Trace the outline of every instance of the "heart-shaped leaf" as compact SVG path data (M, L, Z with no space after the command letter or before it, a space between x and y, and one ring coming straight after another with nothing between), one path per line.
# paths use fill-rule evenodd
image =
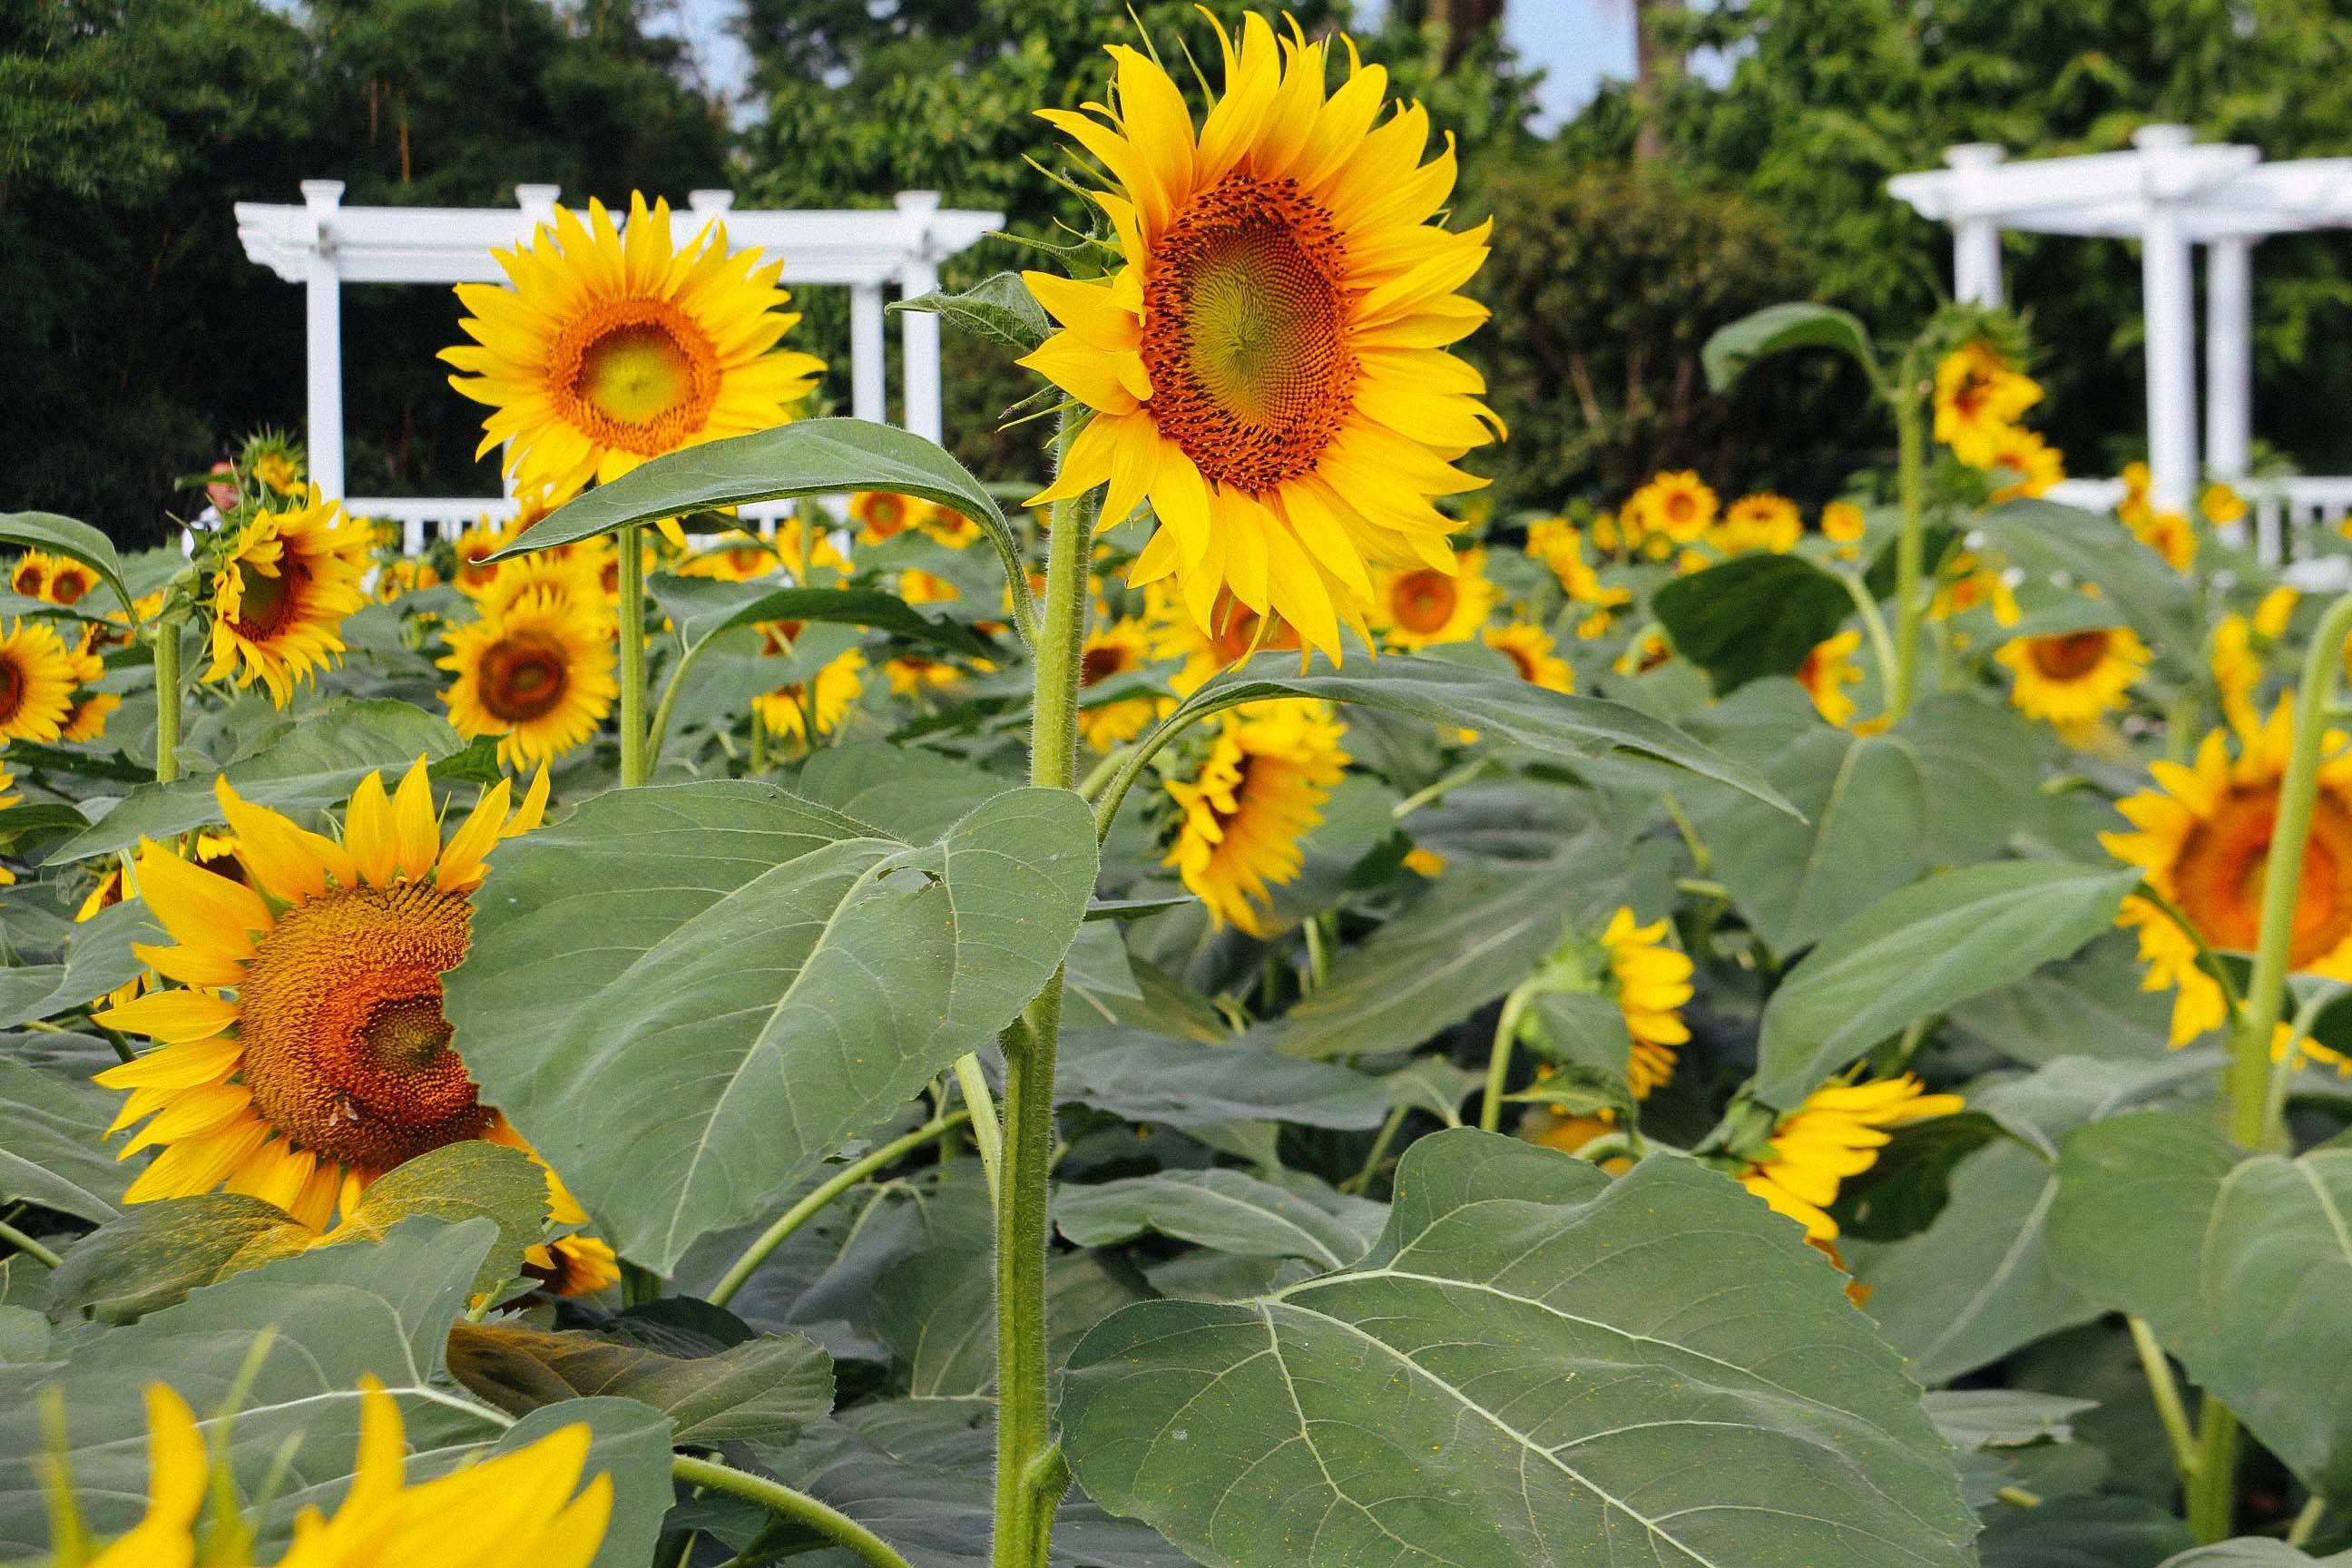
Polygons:
M1650 605L1677 651L1706 672L1718 697L1763 676L1796 676L1812 649L1835 633L1854 607L1847 590L1835 577L1797 556L1761 552L1742 555L1660 584L1651 595Z

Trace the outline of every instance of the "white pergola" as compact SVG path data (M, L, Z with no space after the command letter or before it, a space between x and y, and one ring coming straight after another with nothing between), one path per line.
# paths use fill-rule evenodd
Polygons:
M1967 144L1948 150L1946 169L1896 175L1889 191L1925 216L1951 226L1955 243L1954 292L1963 301L2002 304L2000 236L2003 230L2134 240L2141 245L2148 442L2152 498L2164 509L2187 510L2204 472L2236 481L2247 474L2252 435L2252 255L2262 237L2284 233L2352 226L2352 157L2265 163L2252 145L2197 144L2189 126L2158 124L2139 129L2128 152L2010 162L1998 145ZM2258 488L2258 540L2266 560L2280 560L2282 514L2296 523L2342 517L2352 503L2352 479L2312 479ZM2204 453L2200 462L2194 250L2206 249ZM2070 499L2109 505L2118 491L2116 481L2069 481Z
M345 494L341 291L344 282L447 284L504 280L491 250L527 243L539 225L551 221L561 189L552 184L519 184L516 208L347 207L341 205L342 181L302 181L302 205L236 204L239 237L248 258L306 288L307 310L307 442L311 477L331 497ZM912 299L937 288L939 263L973 245L1003 223L1001 213L941 209L937 192L900 192L887 210L734 211L729 190L698 190L672 217L681 245L721 217L730 248L756 247L782 261L787 284L846 286L851 299L851 409L861 419L887 419L885 289ZM902 425L934 440L941 437L939 320L927 312L902 314ZM479 515L510 512L512 499L343 497L352 515L399 519L416 548L426 531L462 528ZM743 509L762 521L792 505Z

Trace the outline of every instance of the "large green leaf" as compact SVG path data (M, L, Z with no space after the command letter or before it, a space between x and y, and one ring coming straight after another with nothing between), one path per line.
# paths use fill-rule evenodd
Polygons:
M2037 1066L2072 1054L2120 1060L2155 1060L2168 1055L2171 1003L2168 994L2146 990L2134 939L2119 931L2096 939L2078 955L2044 967L2015 984L1957 1005L1947 1015L1946 1026L2026 1065Z
M1756 1093L1766 1103L1788 1110L1875 1043L1921 1017L2021 979L2040 965L2070 954L2110 926L2122 899L2137 882L2137 873L2053 861L2014 861L1970 867L1938 874L1884 898L1839 926L1791 971L1764 1010Z
M1853 609L1852 598L1838 579L1798 556L1766 552L1748 553L1659 584L1649 603L1678 653L1706 671L1718 696L1764 676L1796 676L1815 647L1833 635Z
M1247 1039L1287 1055L1322 1058L1413 1047L1507 993L1563 939L1563 920L1580 908L1584 889L1558 865L1502 868L1470 863L1450 869L1421 902L1359 945L1343 950L1333 962L1327 983L1281 1017L1253 1028Z
M392 699L332 700L287 726L272 744L225 768L223 774L242 796L257 804L289 811L341 805L368 772L400 774L420 756L437 759L459 753L465 744L443 717ZM136 847L142 837L162 838L222 821L212 778L140 785L92 826L53 849L44 864L59 865Z
M1855 737L1843 731L1816 726L1786 741L1778 757L1765 767L1766 778L1805 815L1791 817L1747 797L1716 790L1692 812L1696 826L1714 856L1714 873L1730 891L1743 917L1772 950L1786 954L1811 944L1876 900L1902 887L1925 868L1924 850L1930 817L1928 776L1907 742L1889 736Z
M1082 1104L1137 1122L1196 1129L1235 1121L1262 1120L1341 1130L1365 1130L1380 1126L1390 1103L1383 1081L1336 1064L1304 1059L1239 1043L1213 1046L1132 1028L1066 1029L1056 1062L1056 1093L1062 1102Z
M111 542L101 531L78 521L41 510L0 514L0 544L25 547L68 556L92 568L116 596L127 615L135 615L132 594L124 580L122 564Z
M674 1441L707 1445L753 1438L782 1439L831 1413L834 1387L831 1360L813 1342L797 1335L765 1335L698 1357L672 1356L622 1340L581 1331L548 1331L516 1323L459 1324L453 1325L447 1349L450 1369L458 1381L485 1402L515 1415L583 1396L604 1395L634 1399L665 1414L675 1423Z
M1731 786L1794 815L1794 809L1751 769L1704 745L1672 725L1618 702L1545 689L1505 672L1402 655L1360 658L1340 669L1319 653L1302 668L1297 654L1268 651L1231 668L1183 700L1164 723L1170 729L1238 704L1288 696L1358 704L1402 713L1450 729L1462 727L1570 759L1620 751L1665 763Z
M1055 970L1080 923L1096 871L1090 815L1072 792L1023 788L989 799L933 843L915 844L762 784L722 781L608 793L506 849L478 908L469 959L446 979L446 1015L483 1089L560 1171L624 1252L666 1272L699 1234L762 1217L793 1182L1010 1022Z
M455 1226L423 1217L404 1223L380 1243L324 1248L233 1278L128 1327L79 1340L62 1365L0 1368L0 1408L29 1412L43 1384L58 1385L69 1426L77 1492L100 1536L119 1532L137 1520L146 1491L144 1386L162 1380L182 1394L215 1436L224 1405L260 1333L273 1335L236 1415L227 1452L247 1496L256 1496L283 1454L262 1546L280 1547L297 1505L332 1509L351 1476L358 1435L360 1379L373 1375L400 1405L411 1453L406 1474L413 1483L571 1422L585 1422L595 1435L588 1465L614 1475L614 1510L598 1568L637 1568L646 1560L669 1499L668 1419L631 1400L580 1400L550 1409L521 1424L449 1391L442 1346L497 1238L497 1226L480 1218ZM0 1421L0 1552L12 1558L40 1552L47 1539L38 1470L46 1448L38 1421Z
M2352 1373L2352 1147L2340 1140L2292 1159L2273 1153L2248 1158L2204 1121L2174 1112L2148 1111L2108 1119L2075 1131L2064 1143L2051 1223L2053 1257L2060 1271L2099 1304L2146 1319L2198 1384L2237 1414L2250 1431L2313 1488L2341 1504L2352 1499L2352 1411L2339 1392Z
M2164 1559L2158 1568L2352 1568L2352 1552L2331 1554L2325 1558L2315 1558L2279 1541L2262 1537L2242 1537L2192 1549Z
M2182 651L2204 646L2193 618L2188 584L2158 555L2140 543L2113 517L2041 500L2015 500L1990 509L1975 519L1976 527L2006 556L2027 570L2041 574L2062 574L2075 584L2095 584L2163 658L2180 658Z
M682 641L692 648L724 632L765 622L793 621L872 627L973 657L985 657L988 647L956 621L927 616L898 597L875 590L777 586L771 583L733 583L659 574L648 584L648 592L677 625Z
M1956 866L1995 857L2027 820L2037 804L2040 781L2039 740L2032 726L2011 707L1955 693L1937 692L1922 700L1894 731L1917 752L1927 779L1929 807L1925 825L1925 852L1931 862Z
M134 950L137 944L163 942L165 935L143 904L133 902L112 905L73 927L66 963L0 971L0 1028L46 1018L101 998L145 973L146 966Z
M1383 1211L1381 1205L1328 1191L1296 1191L1228 1169L1166 1172L1060 1189L1054 1211L1062 1235L1083 1247L1113 1245L1154 1233L1237 1256L1304 1258L1324 1268L1339 1268L1360 1257L1375 1237Z
M114 1218L121 1207L123 1193L141 1167L135 1163L118 1163L103 1134L121 1102L118 1096L90 1085L55 1076L7 1056L0 1056L0 1203L26 1202L99 1223Z
M1843 353L1854 359L1874 380L1877 377L1876 356L1867 327L1851 312L1821 304L1795 301L1769 306L1716 331L1702 348L1702 363L1711 392L1727 392L1755 362L1780 353L1805 348L1825 348Z
M1961 1568L1973 1531L1948 1449L1893 1355L1843 1299L1836 1271L1734 1184L1687 1161L1653 1158L1616 1183L1588 1163L1466 1128L1421 1139L1398 1166L1394 1211L1380 1245L1360 1263L1245 1302L1152 1301L1121 1310L1082 1341L1064 1377L1064 1441L1081 1485L1112 1512L1141 1517L1197 1561L1222 1568L1359 1568L1368 1563L1547 1564L1643 1563L1771 1568Z

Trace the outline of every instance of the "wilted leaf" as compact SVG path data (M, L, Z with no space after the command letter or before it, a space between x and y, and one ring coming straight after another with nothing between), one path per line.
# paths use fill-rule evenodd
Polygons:
M796 1335L764 1335L700 1357L670 1356L630 1342L581 1331L547 1331L512 1323L459 1323L452 1326L447 1352L451 1373L469 1392L515 1415L575 1397L604 1395L634 1399L672 1418L674 1442L709 1445L753 1438L782 1439L831 1413L834 1385L831 1361L814 1342Z

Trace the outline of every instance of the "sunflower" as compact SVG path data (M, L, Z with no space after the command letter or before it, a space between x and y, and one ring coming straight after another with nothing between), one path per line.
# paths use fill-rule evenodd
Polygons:
M369 568L364 531L348 524L338 502L328 500L312 486L306 505L289 510L256 512L243 524L225 552L212 594L212 663L204 679L215 681L233 675L239 689L259 679L280 709L290 703L293 685L332 665L344 647L339 630L343 619L367 602L361 584Z
M45 598L49 574L58 559L38 550L28 550L11 565L9 581L11 591L19 595L31 598Z
M2016 482L1996 488L1990 499L1995 502L2041 496L2065 478L2063 454L2035 432L2016 427L1994 441L1990 468L2007 470L2018 476Z
M2242 521L2251 510L2243 496L2225 481L2217 480L2209 484L2200 494L2199 510L2209 523L2218 527L2224 527Z
M1554 637L1541 626L1531 624L1517 624L1489 629L1483 637L1487 647L1509 658L1520 679L1549 690L1567 692L1574 690L1574 670L1557 654Z
M2110 853L2143 869L2147 883L2187 919L2195 934L2180 929L2152 900L2127 897L2117 923L2138 930L2147 990L2177 989L2171 1039L2177 1046L2221 1023L2225 1005L2220 985L2198 964L2198 944L2219 951L2251 951L2256 947L2270 841L2293 734L2292 708L2283 700L2263 723L2234 726L2237 744L2234 761L2224 731L2209 733L2189 766L2158 761L2150 766L2155 786L2123 800L2116 806L2136 830L2101 837ZM2318 788L2298 887L2287 958L2293 971L2352 981L2352 755L2343 755L2347 738L2332 730L2323 737Z
M543 487L557 500L670 451L783 424L825 367L814 356L774 347L800 317L780 310L790 296L777 285L782 261L763 264L757 251L730 254L722 226L713 222L682 249L674 246L669 205L633 194L625 241L601 203L591 201L588 223L562 206L527 246L495 253L510 285L458 284L456 292L472 314L459 324L477 342L443 350L440 357L466 374L449 377L453 388L490 408L478 458L505 443L505 468L525 490Z
M1485 574L1485 551L1475 548L1463 552L1444 568L1423 565L1375 574L1375 595L1371 618L1391 646L1407 650L1470 640L1477 635L1497 598L1496 587Z
M2127 691L2145 671L2152 655L2134 632L2124 626L2014 638L1997 651L1993 658L2013 672L2012 703L2028 716L2063 727L2086 723L2127 705Z
M97 573L81 562L68 556L52 556L37 551L27 551L12 575L12 584L18 593L38 597L61 606L71 607L79 604L98 584Z
M615 565L614 587L617 590L617 558L608 551L551 549L520 556L499 563L488 585L469 593L478 616L485 620L502 616L521 601L533 597L551 597L585 611L607 616L612 608L604 586L604 567L608 561Z
M2264 595L2251 617L2234 613L2223 616L2215 626L2212 640L2211 668L2223 714L2233 727L2246 730L2259 721L2252 701L2264 677L2264 657L2284 634L2300 596L2298 590L2284 585Z
M923 523L933 508L931 503L915 496L887 491L861 491L852 495L848 508L851 519L861 526L857 538L861 543L877 543Z
M922 655L900 654L888 658L884 664L884 672L893 693L903 698L950 686L963 679L964 671L953 663Z
M1137 673L1149 662L1151 642L1143 624L1132 618L1120 618L1097 624L1089 631L1080 657L1080 686L1085 691ZM1095 750L1108 752L1139 734L1152 721L1158 706L1154 698L1141 695L1086 706L1084 698L1076 719L1081 734Z
M513 563L494 563L487 559L511 542L518 531L512 523L484 516L459 534L452 545L454 560L450 581L462 592L473 596L487 591Z
M909 567L899 574L898 595L910 605L950 602L962 597L962 590L951 581L931 573Z
M1225 89L1195 126L1175 80L1141 52L1111 45L1117 80L1110 105L1039 111L1108 170L1117 190L1096 193L1123 262L1110 276L1083 282L1033 271L1024 277L1062 329L1023 361L1094 413L1073 440L1056 481L1030 505L1071 499L1108 484L1103 523L1118 524L1149 498L1156 526L1129 573L1136 585L1173 577L1182 603L1204 631L1224 592L1261 615L1277 615L1337 660L1341 621L1364 631L1374 566L1452 569L1451 523L1431 502L1485 484L1454 461L1501 434L1477 372L1445 350L1477 328L1489 312L1457 291L1485 262L1488 226L1451 234L1435 224L1456 174L1451 147L1425 164L1429 116L1415 103L1377 123L1390 87L1385 70L1349 58L1346 81L1326 98L1328 45L1297 33L1283 41L1255 14L1244 16L1239 47L1219 27Z
M740 530L717 537L708 548L690 556L677 566L679 575L708 578L727 582L749 582L776 573L782 566L776 549L765 540Z
M1663 630L1654 626L1644 628L1630 641L1614 664L1615 673L1626 676L1638 676L1661 667L1673 660L1674 651Z
M2129 524L2137 539L2161 556L2175 572L2187 573L2193 565L2200 543L2190 519L2178 511L2148 510L2138 521Z
M368 1183L411 1157L454 1142L487 1137L515 1142L495 1110L481 1104L441 1010L441 976L467 954L473 900L496 843L537 825L546 797L543 770L522 806L509 816L510 786L501 780L444 842L422 760L388 795L379 773L367 774L352 795L340 844L239 797L225 779L215 782L217 800L236 841L242 882L205 869L151 840L141 843L135 876L141 897L177 946L138 948L153 976L180 982L97 1015L108 1027L163 1041L161 1047L97 1076L99 1084L130 1092L110 1132L144 1122L121 1153L163 1146L125 1194L134 1203L226 1189L271 1202L315 1230L352 1205ZM558 1254L581 1249L583 1237L554 1242Z
M1893 1079L1856 1083L1832 1083L1813 1091L1795 1111L1780 1118L1771 1134L1768 1152L1751 1162L1739 1178L1744 1186L1770 1207L1804 1226L1808 1239L1822 1245L1834 1240L1840 1231L1826 1209L1835 1201L1842 1181L1869 1170L1890 1138L1887 1129L1960 1111L1965 1104L1958 1095L1925 1093L1917 1078L1907 1073Z
M1631 908L1620 907L1598 940L1607 953L1612 989L1633 1045L1626 1080L1633 1099L1643 1100L1672 1079L1678 1059L1679 1047L1691 1038L1679 1009L1692 998L1693 960L1665 943L1666 921L1638 927Z
M47 742L59 740L71 713L79 668L74 654L66 647L52 626L40 621L17 621L0 630L0 744L16 740Z
M917 519L915 525L928 537L948 548L957 550L967 549L981 538L982 531L978 524L962 513L944 507L931 507L926 514Z
M2042 396L2040 385L2010 365L1990 343L1977 340L1947 356L1937 367L1933 395L1935 439L1945 443L1963 464L1980 468L1996 466L1998 447L2009 438L2018 419Z
M814 690L815 728L818 735L832 733L865 689L865 664L862 655L853 647L835 658L818 670ZM756 710L771 732L808 740L803 682L793 682L754 699Z
M68 1459L62 1452L45 1457L40 1462L43 1483L49 1495L54 1540L51 1562L62 1568L187 1568L197 1562L196 1523L208 1492L209 1451L192 1410L176 1393L163 1384L150 1384L143 1392L148 1425L148 1499L144 1517L131 1530L91 1555ZM46 1413L62 1420L62 1407L53 1404Z
M2126 464L2119 476L2124 488L2116 507L2117 516L2128 525L2136 526L2146 520L2152 509L2152 469L2144 460Z
M1677 543L1688 543L1703 537L1717 520L1720 501L1717 493L1693 471L1657 473L1627 500L1623 521L1633 524L1638 532L1658 534Z
M375 597L379 603L393 603L411 594L439 585L441 582L440 573L428 562L404 558L388 563L379 570L375 585Z
M457 677L442 696L453 726L464 736L497 735L499 761L507 767L534 767L550 762L591 739L607 715L617 694L612 627L603 612L541 589L525 595L501 612L451 629L448 655L436 665Z
M1224 714L1206 756L1192 779L1169 779L1164 787L1181 810L1177 837L1163 863L1177 868L1185 887L1203 900L1215 925L1230 924L1254 937L1267 934L1259 906L1270 897L1270 886L1292 881L1305 864L1299 840L1322 820L1322 808L1349 760L1340 744L1345 730L1323 703L1285 701L1249 705Z
M1297 650L1301 645L1297 634L1277 617L1269 621L1231 596L1222 597L1212 610L1207 628L1197 623L1171 592L1156 584L1145 591L1146 616L1154 658L1181 660L1180 670L1167 684L1179 696L1188 696L1228 667L1262 649Z
M1866 537L1867 526L1865 515L1861 507L1851 501L1834 500L1823 507L1820 521L1821 531L1824 538L1840 546L1857 546ZM1859 554L1858 550L1841 549L1838 552L1841 559L1853 559Z
M1741 497L1728 507L1720 520L1707 531L1707 541L1726 556L1762 550L1782 554L1794 548L1803 536L1801 517L1794 502L1775 493L1762 492Z
M1447 858L1435 851L1421 846L1415 846L1403 856L1401 863L1403 868L1426 879L1433 879L1443 875L1448 864Z
M1989 606L1997 625L2005 627L2016 625L2021 616L2013 591L2002 572L1988 566L1971 553L1962 552L1952 557L1946 578L1939 585L1930 606L1929 618L1942 620L1963 615L1980 606Z
M1843 688L1860 682L1864 675L1853 657L1860 646L1861 632L1849 628L1830 637L1809 650L1795 677L1810 696L1817 711L1830 725L1843 726L1853 719L1856 704Z
M21 803L22 796L12 793L16 782L14 773L4 764L0 764L0 813ZM17 879L14 872L0 865L0 887L14 886ZM88 918L79 915L77 919Z

